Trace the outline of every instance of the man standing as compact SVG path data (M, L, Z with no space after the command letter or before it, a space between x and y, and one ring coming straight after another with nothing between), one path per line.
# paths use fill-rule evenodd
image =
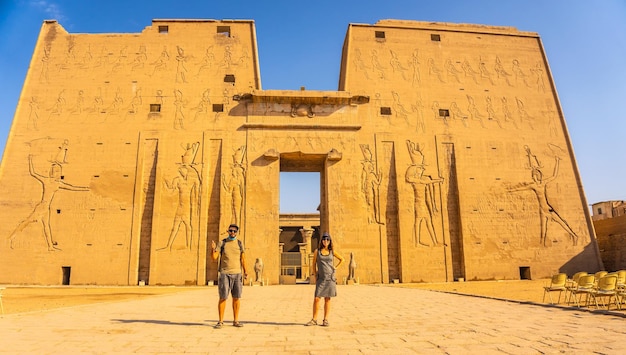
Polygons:
M212 241L212 258L215 262L219 257L218 271L219 275L218 281L219 299L218 306L219 320L215 327L217 330L223 326L223 317L227 299L230 293L232 296L233 318L233 326L238 327L244 326L238 320L239 311L244 279L247 278L247 272L245 260L244 248L242 242L236 238L239 228L236 224L231 224L228 229L228 237L219 242L219 249L215 241Z

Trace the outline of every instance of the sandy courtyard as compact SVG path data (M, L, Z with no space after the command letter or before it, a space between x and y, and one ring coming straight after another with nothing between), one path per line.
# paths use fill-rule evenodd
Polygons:
M197 290L199 286L192 287L172 286L135 286L117 287L95 286L6 286L2 293L2 300L5 314L28 312L95 303L139 299L169 293ZM385 287L402 287L417 288L489 297L514 301L531 302L541 303L543 296L543 286L550 284L548 278L539 280L489 281L476 281L444 283L396 284ZM354 287L369 287L366 285L358 285ZM553 294L556 300L558 293ZM560 299L563 303L564 296Z

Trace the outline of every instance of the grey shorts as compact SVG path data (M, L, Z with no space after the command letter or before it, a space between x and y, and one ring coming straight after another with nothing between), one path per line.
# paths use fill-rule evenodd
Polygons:
M228 274L220 273L218 283L219 299L227 299L230 293L233 298L241 298L242 294L243 285L242 274Z

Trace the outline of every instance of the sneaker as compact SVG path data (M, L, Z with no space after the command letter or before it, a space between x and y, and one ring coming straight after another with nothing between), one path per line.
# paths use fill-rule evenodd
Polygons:
M224 323L220 321L220 322L217 323L214 327L215 329L219 329L222 328L223 324Z
M315 319L311 319L308 323L305 324L305 326L312 326L317 325L317 321Z

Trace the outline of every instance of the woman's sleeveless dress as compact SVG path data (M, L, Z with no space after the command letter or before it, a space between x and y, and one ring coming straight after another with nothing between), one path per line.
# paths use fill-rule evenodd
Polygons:
M322 255L318 249L317 261L316 265L318 274L316 281L315 297L334 297L337 295L336 288L336 279L335 270L333 264L334 260L334 256L332 252L328 255Z

